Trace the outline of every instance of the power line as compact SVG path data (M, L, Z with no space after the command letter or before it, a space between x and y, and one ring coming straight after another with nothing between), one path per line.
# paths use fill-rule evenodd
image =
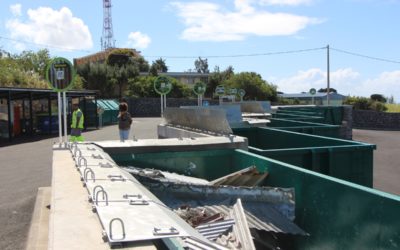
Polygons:
M373 60L381 61L386 62L400 64L400 61L396 61L388 59L381 58L369 56L357 53L347 51L335 48L330 47L330 49L335 51L351 55L365 58Z
M208 58L225 58L246 57L267 56L273 55L286 54L299 53L311 51L326 49L326 47L321 47L317 48L314 48L298 50L281 51L277 52L256 53L252 54L244 54L224 55L210 55L202 56L200 57ZM152 58L163 58L182 59L190 59L197 58L200 56L145 56L143 57Z
M7 37L0 36L0 39L2 39L17 42L27 44L29 44L42 47L51 48L59 49L69 51L73 51L82 52L91 53L91 51L85 50L74 49L57 46L50 45L46 44L39 44L39 43L24 41L26 40L15 39Z

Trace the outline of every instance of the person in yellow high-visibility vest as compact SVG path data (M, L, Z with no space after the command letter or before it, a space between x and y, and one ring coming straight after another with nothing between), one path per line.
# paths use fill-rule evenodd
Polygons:
M79 142L84 141L84 137L81 135L83 128L84 121L84 117L82 112L79 108L79 106L78 104L74 104L72 105L73 109L72 117L71 128L70 141L73 142L77 141Z

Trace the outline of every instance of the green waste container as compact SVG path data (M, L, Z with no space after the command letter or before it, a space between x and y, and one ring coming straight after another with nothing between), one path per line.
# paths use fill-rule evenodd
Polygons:
M272 114L272 118L278 118L291 120L298 121L310 122L321 123L325 123L325 118L321 116L315 116L301 115L295 114L281 113L277 112L277 113Z
M319 114L315 116L322 116L324 121L323 123L326 123L334 125L340 125L342 124L343 116L343 107L341 106L316 106L306 107L302 106L298 107L294 106L289 106L291 107L281 107L277 110L278 114L280 112L284 112L287 114L288 112L292 112L291 114L296 115L294 114L305 116L310 115L310 111L312 113ZM298 112L302 112L303 113L298 113ZM284 117L280 117L278 118L282 118Z
M277 129L290 131L302 133L317 135L329 137L340 138L342 137L341 133L341 127L338 125L332 125L320 123L316 123L306 122L291 120L274 118L270 118L270 123L267 124L267 127L275 128Z
M375 145L353 141L339 139L306 134L269 128L239 128L233 129L233 133L239 136L248 137L249 151L260 155L265 156L291 164L320 173L352 182L369 187L373 186L373 152L376 148Z
M159 169L184 174L189 165L196 166L191 176L211 180L253 165L257 167L259 171L268 171L269 175L260 186L295 188L296 224L311 235L307 237L300 237L284 238L293 245L289 249L390 249L397 250L400 245L400 221L398 217L400 213L400 197L331 177L248 152L240 150L208 150L210 151L183 152L139 153L119 154L112 155L113 159L120 165Z
M98 99L97 102L98 107L102 109L104 111L101 118L102 122L102 125L107 125L116 124L118 121L118 114L119 110L118 103L114 100Z

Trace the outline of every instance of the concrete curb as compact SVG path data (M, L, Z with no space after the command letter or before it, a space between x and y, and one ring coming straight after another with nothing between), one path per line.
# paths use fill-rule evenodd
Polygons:
M26 248L28 250L43 250L48 248L48 241L49 223L50 211L49 207L51 196L51 187L39 187L36 198L34 210L30 226L28 238Z

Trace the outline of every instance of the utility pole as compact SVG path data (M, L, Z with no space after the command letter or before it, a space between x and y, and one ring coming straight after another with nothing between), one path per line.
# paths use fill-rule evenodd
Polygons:
M329 97L330 91L330 65L329 48L329 43L327 46L327 104L329 107L330 103L330 95Z

